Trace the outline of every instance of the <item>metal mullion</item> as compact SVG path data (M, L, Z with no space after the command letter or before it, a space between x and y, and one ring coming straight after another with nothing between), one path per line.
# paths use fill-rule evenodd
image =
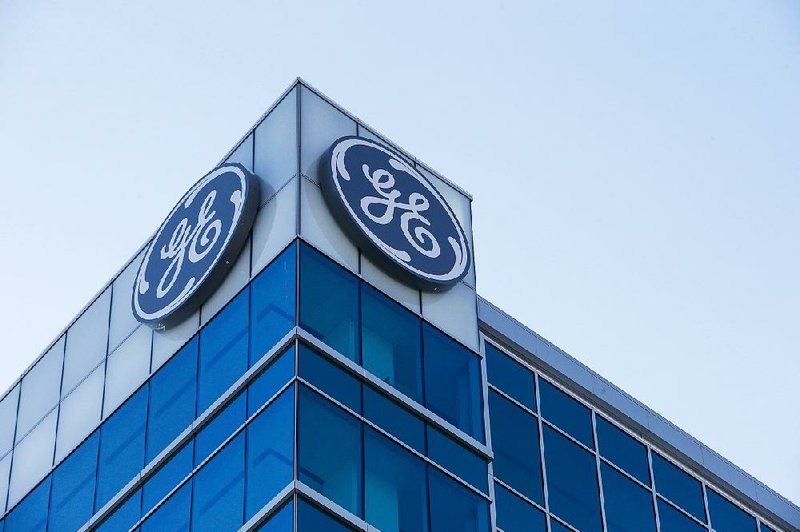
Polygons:
M485 338L482 334L478 331L479 350L481 354L480 363L481 376L482 412L485 439L486 445L493 456L494 454L493 450L489 406L488 400L489 394L489 390L487 360L485 354ZM495 488L493 480L494 476L493 459L487 463L487 488L490 499L490 527L493 529L497 528L497 520Z
M707 494L706 483L701 481L701 486L703 497L704 509L706 521L706 526L709 530L713 530L711 520Z
M648 461L648 473L650 477L651 487L650 491L651 493L653 504L654 514L656 522L656 531L660 532L660 518L658 508L656 492L655 478L653 468L652 455L652 451L650 447L646 446L647 457Z
M541 480L543 487L543 494L547 517L546 522L548 531L551 532L550 517L549 497L546 466L544 446L543 429L542 416L536 416L538 429L540 456L540 460L542 476ZM534 370L535 394L535 398L537 411L541 411L539 376L539 372Z
M597 487L599 496L601 515L601 521L603 530L608 530L605 509L605 505L601 469L601 465L599 452L594 452L594 454L596 465ZM596 421L595 412L592 408L591 413L593 440L595 449L599 449L597 432L596 427Z

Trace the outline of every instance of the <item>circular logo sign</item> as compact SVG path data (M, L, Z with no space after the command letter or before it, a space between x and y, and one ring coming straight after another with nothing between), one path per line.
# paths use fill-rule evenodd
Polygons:
M416 285L422 288L435 290L458 281L466 275L470 262L470 254L465 234L450 207L435 187L396 152L371 140L355 137L343 137L334 143L322 160L322 188L329 205L344 225L355 229L355 235L370 245L366 246L379 251L384 263L409 274Z
M217 168L198 181L181 199L163 223L146 250L134 282L132 301L133 312L138 321L160 328L179 321L187 316L210 295L228 271L241 249L254 220L258 205L258 183L252 174L239 164L226 164Z

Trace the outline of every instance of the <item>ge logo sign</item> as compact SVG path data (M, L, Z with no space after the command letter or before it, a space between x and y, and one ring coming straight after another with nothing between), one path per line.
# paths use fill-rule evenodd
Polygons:
M241 249L254 220L258 205L258 183L254 176L239 164L226 164L217 168L197 182L181 199L162 224L146 251L134 282L132 304L134 316L141 322L160 328L179 321L187 316L210 295L228 271Z
M321 161L322 189L328 203L343 225L350 228L355 236L395 271L403 271L413 283L421 288L436 290L459 281L467 272L470 262L470 254L465 234L448 204L434 186L398 154L382 145L367 139L355 137L343 137L333 144Z

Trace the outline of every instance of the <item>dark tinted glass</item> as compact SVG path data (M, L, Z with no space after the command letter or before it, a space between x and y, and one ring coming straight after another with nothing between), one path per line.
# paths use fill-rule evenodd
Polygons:
M421 344L421 331L420 320L410 312L369 286L362 284L362 358L364 367L380 379L396 388L403 393L421 403L423 402Z
M300 298L300 325L315 336L348 358L358 363L358 301L358 280L339 266L306 245L302 245L300 264L301 275Z
M300 394L298 438L299 480L356 515L363 515L361 506L362 494L362 473L361 464L362 452L361 423L338 407L305 387L301 387Z
M767 525L762 522L760 525L761 532L776 532L775 529L774 529Z
M79 529L92 515L100 431L96 431L93 435L77 448L54 472L52 476L52 489L48 530L56 532L75 530Z
M544 379L539 379L541 409L543 417L557 426L590 448L594 448L590 410Z
M450 437L428 425L428 456L437 463L482 491L488 494L488 472L487 463L480 457Z
M147 513L176 486L182 480L193 470L193 461L194 441L190 440L146 481L143 488L142 505L143 513Z
M554 532L573 532L572 530L565 526L560 523L554 519L551 519L551 531Z
M355 530L327 513L322 511L315 506L307 502L303 499L299 498L297 504L297 532L351 532Z
M503 532L546 532L547 528L546 523L545 514L536 508L514 494L499 484L495 484L495 499L497 527L503 530Z
M251 282L251 326L250 331L251 345L250 362L251 366L267 352L295 325L296 289L295 275L296 271L296 246L292 245L277 258Z
M489 391L489 410L494 457L493 472L495 476L527 497L543 506L544 502L540 457L539 436L537 420L532 416L495 392Z
M463 532L483 532L490 530L489 519L489 509L488 502L429 465L428 472L430 499L430 525L432 531Z
M200 333L200 359L198 390L198 412L202 412L215 401L237 380L244 374L248 367L248 334L249 290L245 289L224 308Z
M248 416L253 414L276 393L283 386L293 377L294 373L295 351L294 345L292 345L267 366L248 386Z
M421 453L425 454L425 425L423 421L400 405L369 386L364 386L364 398L363 413L365 417Z
M480 364L479 357L432 327L426 324L423 329L424 345L425 391L428 408L479 441L484 442Z
M245 458L244 453L245 441L244 434L239 434L205 465L194 477L194 483L192 509L192 531L203 531L216 532L222 530L237 530L243 523Z
M664 501L659 499L658 502L658 508L660 527L660 532L693 532L706 531L705 527L700 525Z
M258 532L293 532L293 525L294 503L291 499L282 506L282 507L272 514L267 521L255 529Z
M356 412L361 412L361 386L360 381L348 373L335 363L323 355L319 354L301 343L299 351L299 375L327 394L344 404Z
M147 415L148 389L146 385L128 400L110 417L102 425L100 442L95 512L103 506L143 468L145 457L145 430Z
M244 392L240 392L235 399L226 406L211 419L209 423L204 426L195 437L195 466L199 465L230 436L238 428L246 421L246 400Z
M196 413L196 380L198 349L198 340L196 336L166 363L150 380L151 396L148 417L147 446L147 461L152 460L171 442L194 421Z
M596 421L598 443L600 454L645 484L650 486L649 472L646 447L606 420L598 415Z
M141 488L132 494L106 519L101 523L97 530L100 532L117 532L123 530L129 530L141 517Z
M485 347L488 381L531 410L536 411L536 405L533 373L487 342Z
M707 489L708 505L712 528L718 532L756 532L756 523L754 518L726 499L711 489Z
M544 426L544 446L550 511L583 532L601 531L601 522L595 457L551 428Z
M601 468L607 529L608 532L644 532L656 530L655 517L653 505L652 492L643 488L606 464L601 464Z
M190 513L192 493L192 483L190 480L175 493L145 521L140 528L141 532L188 531L190 523Z
M424 462L415 456L392 442L372 429L367 428L365 434L364 452L365 468L365 521L385 532L416 531L425 532L428 528L428 521L425 466Z
M663 495L672 502L677 504L701 521L705 522L705 514L702 490L700 482L654 452L652 455L654 480L657 491Z
M5 521L5 530L8 532L38 532L46 529L48 517L48 504L50 492L51 477L49 476L25 497L7 517Z

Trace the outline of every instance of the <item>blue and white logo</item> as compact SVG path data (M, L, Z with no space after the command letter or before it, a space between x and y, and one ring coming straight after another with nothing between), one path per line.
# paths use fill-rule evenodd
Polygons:
M343 137L336 141L321 161L322 187L326 198L333 211L345 225L356 229L356 236L381 252L384 262L411 274L415 284L423 288L435 290L458 281L467 273L470 262L470 254L465 234L447 202L433 185L398 154L382 145L367 139L355 137Z
M176 205L161 226L146 250L134 283L132 305L134 316L141 322L160 328L186 317L208 297L225 275L242 248L254 220L258 204L258 183L252 174L239 164L226 164L217 168L197 182Z

